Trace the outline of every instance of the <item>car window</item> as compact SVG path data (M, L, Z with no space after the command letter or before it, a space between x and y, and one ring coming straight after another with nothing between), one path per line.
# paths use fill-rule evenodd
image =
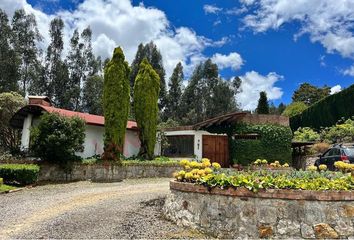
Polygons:
M331 156L331 154L333 150L334 149L330 149L322 155L325 157Z
M344 151L347 156L354 156L354 148L345 148Z
M333 150L332 155L332 156L336 156L341 155L340 149L336 148L335 149L331 149Z

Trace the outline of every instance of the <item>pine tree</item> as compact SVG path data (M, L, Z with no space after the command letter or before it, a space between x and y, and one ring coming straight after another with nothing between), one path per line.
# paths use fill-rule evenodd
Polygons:
M169 84L169 89L167 97L165 113L164 111L164 120L171 119L175 121L178 121L181 117L180 112L180 108L182 92L182 83L184 78L183 69L181 62L179 62L176 66L171 77L168 86Z
M0 93L3 92L18 91L18 81L20 76L19 73L19 60L16 55L15 51L10 47L10 42L12 35L12 31L9 22L8 17L4 11L0 9Z
M165 107L166 101L166 89L165 74L165 70L163 66L162 56L156 45L152 42L149 43L145 45L141 44L139 44L137 52L135 58L132 63L131 67L132 71L131 70L130 80L131 86L133 86L138 72L140 68L140 64L144 58L146 58L153 68L156 71L160 78L160 82L159 105L159 109L163 109Z
M130 101L130 94L129 77L130 69L123 53L122 49L119 47L114 49L113 57L107 65L104 70L103 102L104 115L105 119L105 159L115 160L119 159L119 153L122 154L128 117Z
M286 108L286 105L285 104L281 102L278 106L278 109L277 114L280 115L283 113Z
M221 79L218 79L218 84L214 87L211 99L209 104L208 109L210 112L208 117L206 118L210 118L231 112L235 111L236 109L236 105L235 100L234 93L233 89L229 86L229 83Z
M102 101L103 89L103 78L99 75L92 75L94 76L89 76L86 82L85 83L83 90L83 107L84 111L90 113L90 114L103 115Z
M152 159L153 157L154 148L156 141L157 122L158 116L158 101L160 81L159 76L152 67L149 63L145 57L140 65L139 71L137 76L135 80L134 89L134 105L136 120L138 125L141 144L140 155L148 159Z
M45 76L46 82L42 84L45 86L45 94L52 99L54 103L57 107L64 108L70 108L70 94L68 94L67 90L70 85L69 78L69 73L67 64L61 59L62 53L64 47L63 38L63 32L64 24L61 18L54 18L50 24L50 31L51 42L47 48L46 65L45 70L46 68Z
M260 93L260 97L258 101L258 105L256 110L257 114L269 114L269 105L266 92L265 91L261 91Z
M80 109L81 101L81 86L83 82L85 67L84 65L85 61L83 55L83 45L80 41L80 37L77 29L75 29L72 36L70 40L70 50L67 57L66 62L68 66L69 74L69 78L70 80L68 84L67 94L70 102L68 104L68 109L76 110L76 111Z
M38 30L37 25L34 14L26 14L23 9L15 10L12 20L12 29L13 35L12 42L16 53L18 57L21 61L19 70L20 78L21 91L23 95L27 94L31 83L36 79L39 78L40 70L40 63L38 59L38 54L39 50L37 47L37 43L42 40Z
M182 124L193 124L200 121L204 120L203 103L203 95L201 87L201 81L203 77L203 63L197 65L193 72L191 77L185 90L182 96L181 106Z

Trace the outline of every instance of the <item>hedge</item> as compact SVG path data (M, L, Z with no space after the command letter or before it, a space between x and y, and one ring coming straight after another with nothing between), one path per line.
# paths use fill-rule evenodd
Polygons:
M4 179L4 183L12 185L26 185L31 184L36 182L38 178L40 167L34 164L3 164L1 165L0 166L0 177Z
M292 133L290 128L284 126L267 124L255 125L241 124L236 126L234 133L239 134L244 134L255 133L259 135L259 139L230 139L230 154L231 160L235 163L245 165L249 165L257 159L266 159L271 162L278 161L283 164L286 163L291 163L292 156L291 153L291 145Z
M318 130L322 127L328 127L336 124L339 120L343 118L347 119L354 116L354 85L347 88L336 94L331 95L323 99L311 106L300 114L290 118L290 125L293 131L297 130L300 127L310 127Z

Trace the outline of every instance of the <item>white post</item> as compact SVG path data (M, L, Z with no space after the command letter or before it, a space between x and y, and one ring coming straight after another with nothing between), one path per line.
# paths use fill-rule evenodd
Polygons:
M32 114L28 114L26 118L24 120L22 132L21 143L21 150L25 150L29 148L30 138L30 130L32 123Z

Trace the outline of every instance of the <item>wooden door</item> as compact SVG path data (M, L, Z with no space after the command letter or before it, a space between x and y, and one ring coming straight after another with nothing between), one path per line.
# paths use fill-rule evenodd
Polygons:
M204 158L208 158L213 162L217 162L223 167L229 167L230 163L229 162L229 155L228 140L227 136L207 135L203 135L202 138L202 157Z

